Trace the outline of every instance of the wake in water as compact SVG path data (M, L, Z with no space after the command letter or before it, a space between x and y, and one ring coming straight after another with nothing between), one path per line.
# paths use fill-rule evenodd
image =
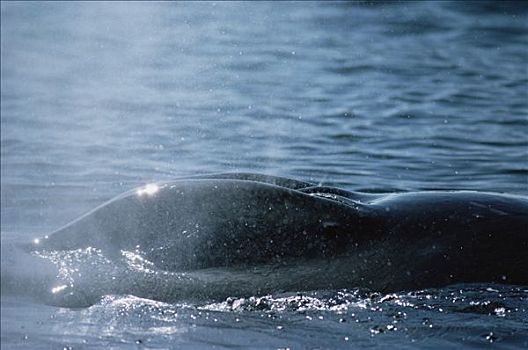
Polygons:
M184 301L223 300L229 296L246 297L287 291L334 290L357 287L382 292L420 289L460 283L480 282L528 285L528 198L517 196L470 192L429 192L390 194L371 194L346 191L283 178L254 174L223 174L181 179L169 183L153 184L121 195L61 229L22 248L2 248L2 293L28 293L49 304L78 307L93 305L105 295L128 294L159 301Z

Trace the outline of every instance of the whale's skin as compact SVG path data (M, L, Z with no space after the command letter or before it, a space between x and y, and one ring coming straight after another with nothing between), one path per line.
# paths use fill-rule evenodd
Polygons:
M283 280L298 279L281 285L286 291L288 283L297 288L340 288L367 287L383 291L405 290L477 282L528 285L528 197L467 191L435 191L389 194L372 194L347 191L284 178L253 174L222 174L186 178L145 187L125 193L102 205L80 218L38 241L32 249L69 250L96 246L108 255L118 257L121 251L135 250L161 270L174 272L199 271L217 268L233 269L237 271L258 271L259 266L283 266L284 270L274 269L266 276L271 279L276 271L283 271ZM329 266L327 272L314 267L317 275L307 273L307 266ZM304 272L292 272L297 266L304 266ZM271 288L279 286L268 280L266 284Z

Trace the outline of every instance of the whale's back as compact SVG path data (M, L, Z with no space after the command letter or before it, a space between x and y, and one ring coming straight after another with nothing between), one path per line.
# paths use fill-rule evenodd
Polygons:
M114 254L120 254L124 251L138 251L159 267L173 271L221 266L248 265L284 259L334 256L343 252L354 236L349 234L354 228L355 209L336 201L306 194L295 190L266 183L243 180L209 179L193 179L153 186L127 193L107 203L49 236L41 245L57 249L74 249L91 246L100 247Z

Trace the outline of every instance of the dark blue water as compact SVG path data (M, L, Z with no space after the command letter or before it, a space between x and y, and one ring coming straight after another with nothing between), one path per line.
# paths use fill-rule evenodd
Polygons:
M25 241L56 229L104 201L138 185L192 174L233 171L263 172L333 185L352 190L393 191L436 189L463 189L528 195L528 6L521 2L491 2L229 3L47 3L1 2L1 241ZM527 288L487 286L456 287L390 296L356 295L354 291L321 291L298 295L269 295L265 301L233 299L216 305L176 305L112 295L86 310L60 309L2 293L2 347L27 349L69 346L80 348L260 347L325 348L353 347L446 348L494 346L517 349L528 346Z

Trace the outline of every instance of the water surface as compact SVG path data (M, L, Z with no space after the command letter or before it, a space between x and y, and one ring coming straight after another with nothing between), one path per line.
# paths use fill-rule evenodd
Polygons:
M247 171L286 176L355 190L384 191L463 189L528 195L528 7L521 2L484 2L270 3L126 3L1 2L1 242L25 241L49 232L120 193L145 183L201 173ZM2 345L8 348L158 348L189 347L322 348L359 347L436 348L481 347L488 343L507 348L528 346L527 288L465 285L391 296L364 295L356 291L299 291L302 296L281 294L253 300L235 298L224 303L164 304L131 296L110 295L94 306L78 310L41 305L34 301L2 293Z

